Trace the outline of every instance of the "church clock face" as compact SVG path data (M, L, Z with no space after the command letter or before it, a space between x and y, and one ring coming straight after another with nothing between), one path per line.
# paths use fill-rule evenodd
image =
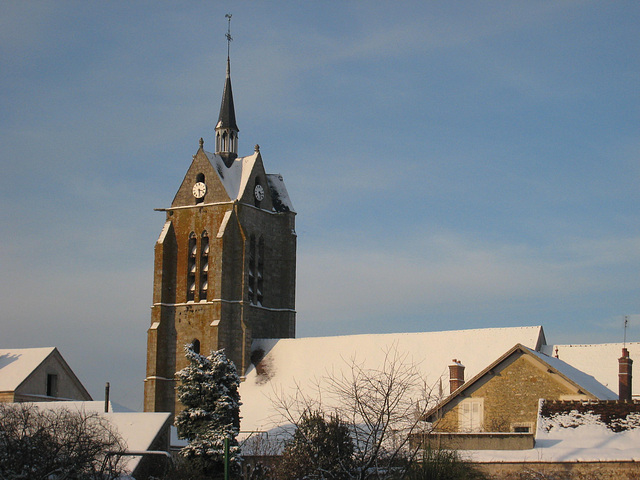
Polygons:
M262 186L258 184L258 185L255 186L254 193L256 200L261 201L263 200L265 195L264 190Z
M192 191L194 197L198 199L203 198L206 192L206 185L202 182L198 182L194 184Z

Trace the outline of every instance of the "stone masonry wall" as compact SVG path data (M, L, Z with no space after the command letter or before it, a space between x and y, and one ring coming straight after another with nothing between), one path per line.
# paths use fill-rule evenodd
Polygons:
M521 355L501 370L497 370L487 380L477 383L471 391L467 390L464 398L460 397L457 405L443 415L442 419L436 423L437 431L458 431L458 419L460 403L465 398L482 398L484 405L484 420L483 431L494 432L512 432L514 425L525 424L531 425L531 432L535 427L539 399L560 399L564 396L574 395L579 396L575 389L555 375L543 369L525 356ZM585 399L589 398L583 395Z

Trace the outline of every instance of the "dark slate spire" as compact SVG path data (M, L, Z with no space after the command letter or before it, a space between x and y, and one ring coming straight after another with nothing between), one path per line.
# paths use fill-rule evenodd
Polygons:
M235 113L232 90L230 75L230 60L228 56L227 61L227 65L226 78L220 111L217 125L216 126L216 130L221 129L229 129L238 132L239 130L236 123Z
M216 133L216 154L222 157L226 166L230 167L237 156L238 134L239 130L236 123L234 106L230 76L230 58L229 53L231 39L230 28L231 14L225 15L229 22L228 31L226 35L228 43L228 49L226 78L218 122L215 129Z

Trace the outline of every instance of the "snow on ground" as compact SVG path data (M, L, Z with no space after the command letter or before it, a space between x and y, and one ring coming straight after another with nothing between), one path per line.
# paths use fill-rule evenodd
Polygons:
M285 422L272 403L279 397L289 397L301 392L308 397L317 398L317 383L329 376L347 375L350 363L354 361L365 368L378 369L383 365L385 353L395 349L403 356L405 362L415 364L426 383L437 391L441 379L444 393L448 394L448 366L455 357L466 367L465 378L470 379L518 342L534 350L545 342L542 326L532 327L495 328L419 333L356 335L289 339L259 339L254 341L252 350L263 349L265 354L262 364L267 372L260 375L252 366L240 386L242 431L268 431Z
M640 461L640 415L633 413L628 415L625 421L627 431L613 432L598 416L587 413L579 413L575 411L547 418L539 416L536 437L535 448L528 450L503 450L467 451L461 452L463 457L473 461L484 462L581 462L594 461L598 462L611 461Z

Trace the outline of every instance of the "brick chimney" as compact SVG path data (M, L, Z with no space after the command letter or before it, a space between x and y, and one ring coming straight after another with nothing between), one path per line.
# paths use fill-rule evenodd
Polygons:
M453 359L451 364L449 365L450 383L450 393L452 393L461 386L465 383L464 376L464 372L465 368L459 360Z
M618 358L619 366L619 400L624 401L631 401L632 397L632 366L633 360L629 356L629 352L627 348L622 348L622 357Z

